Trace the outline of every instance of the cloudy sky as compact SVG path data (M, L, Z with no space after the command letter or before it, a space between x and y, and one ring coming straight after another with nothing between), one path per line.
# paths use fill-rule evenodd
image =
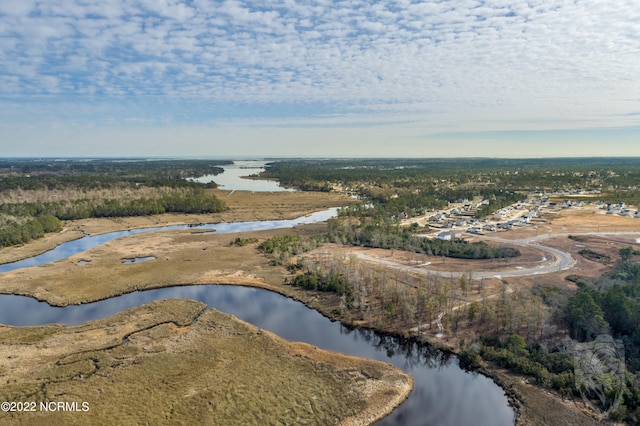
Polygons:
M640 156L640 0L442 0L438 1L282 0L218 1L196 0L19 0L0 1L0 156L414 156L427 157L460 156L516 157L613 155Z

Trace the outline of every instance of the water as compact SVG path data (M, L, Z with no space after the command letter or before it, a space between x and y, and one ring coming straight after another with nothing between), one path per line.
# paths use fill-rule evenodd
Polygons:
M413 376L415 387L408 400L378 424L387 425L514 425L514 415L501 388L485 376L466 372L459 367L456 358L439 351L365 330L349 330L301 304L274 293L263 290L226 286L183 286L132 293L89 304L55 308L29 297L10 295L0 295L0 323L18 326L28 326L58 323L77 325L93 320L108 317L122 311L154 300L170 298L186 298L198 300L217 309L234 315L261 328L269 330L288 340L305 342L328 350L385 361L397 366ZM301 223L311 223L325 220L336 215L337 209L333 208L292 220L207 224L195 226L184 225L139 229L85 237L61 245L47 253L17 262L0 266L0 273L25 267L41 265L66 258L122 236L145 232L197 228L213 229L217 233L225 233L291 227Z
M224 173L217 175L206 175L192 180L202 183L216 182L220 189L229 190L244 190L258 192L295 191L295 189L281 187L277 181L265 180L246 179L242 177L258 174L265 170L266 161L236 161L231 165L223 165Z
M388 362L411 374L414 379L414 389L407 401L378 423L382 425L440 425L444 426L477 425L514 425L514 413L507 403L503 390L487 377L467 372L460 368L456 358L426 346L372 332L368 330L348 329L298 302L265 290L241 287L207 285L174 287L132 293L91 304L55 308L31 298L11 295L0 295L0 323L20 326L59 323L78 325L94 319L106 318L120 311L159 299L176 298L195 299L221 311L229 313L260 328L269 330L290 341L302 341L327 350Z
M64 243L49 251L33 257L19 261L0 265L0 273L12 271L17 269L42 265L67 258L73 255L83 252L117 238L147 232L192 229L209 229L218 234L286 228L294 227L299 224L305 224L325 221L337 215L337 208L332 208L315 213L291 220L257 221L207 224L195 225L178 225L159 227L133 229L126 231L119 231L91 236L87 235L79 239Z
M122 261L123 264L129 264L140 263L145 262L150 260L154 260L157 258L154 256L146 256L148 257L144 257L124 258Z

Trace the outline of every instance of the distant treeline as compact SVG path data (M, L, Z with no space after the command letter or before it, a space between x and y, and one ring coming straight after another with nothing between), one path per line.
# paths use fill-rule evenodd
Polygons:
M601 190L603 200L620 201L636 204L640 203L637 190L640 186L640 158L491 159L459 159L347 159L325 160L289 160L275 162L269 165L263 176L280 181L283 185L312 190L330 190L334 185L353 192L376 204L386 202L390 210L412 214L414 209L441 208L443 202L453 202L457 199L477 196L496 201L489 207L484 207L478 215L488 215L507 202L499 200L508 194L572 189ZM391 198L398 197L394 202Z
M223 203L215 196L206 194L202 188L191 188L187 190L175 190L161 196L154 198L122 199L92 199L64 200L56 202L37 202L0 205L0 212L19 217L50 215L62 220L72 220L96 217L110 217L141 216L166 213L212 213L222 211L224 207Z
M427 183L443 183L462 184L471 183L477 188L483 187L508 190L559 189L565 186L587 189L604 186L623 190L640 184L640 158L564 158L530 159L451 158L444 159L398 159L285 160L271 163L263 175L278 180L284 185L297 186L304 182L332 182L352 185L361 183L367 186L382 186L386 184L406 188Z
M92 160L66 159L0 159L0 177L60 177L64 176L75 177L101 177L115 181L124 181L139 179L143 180L148 179L170 180L174 181L188 177L196 177L209 174L220 174L223 170L220 166L230 164L232 161L204 160L152 160L124 159L98 159Z
M204 188L215 186L214 184L203 185L185 178L219 173L223 171L219 166L228 162L201 160L94 160L90 161L72 160L19 160L0 160L0 213L0 246L9 246L24 243L42 236L47 232L58 232L61 228L61 220L72 220L96 217L111 217L142 216L166 213L212 213L222 211L225 205L217 198L205 192Z

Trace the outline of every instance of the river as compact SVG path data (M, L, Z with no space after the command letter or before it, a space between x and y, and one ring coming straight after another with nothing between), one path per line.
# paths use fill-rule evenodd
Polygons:
M218 310L229 313L260 328L271 331L290 341L302 341L327 350L388 362L411 374L414 379L414 390L405 402L377 425L514 425L514 413L507 403L503 390L487 377L465 371L459 367L457 358L425 345L420 345L367 330L350 330L300 303L275 293L260 289L234 286L203 285L174 287L130 293L94 303L57 308L24 296L0 295L0 323L19 326L59 323L77 325L91 320L108 317L116 313L154 300L172 298L187 298L200 301Z
M88 321L107 317L123 310L156 300L170 298L188 298L198 300L218 310L232 314L243 320L273 332L288 340L305 342L324 349L388 362L411 374L414 379L414 389L406 401L377 425L514 425L515 417L503 390L487 377L463 370L458 364L457 358L430 347L383 335L367 330L350 330L300 303L275 293L264 290L233 286L202 285L173 287L132 293L93 303L57 308L28 297L12 295L0 295L0 323L18 326L28 326L58 323L77 325ZM63 244L48 252L32 258L0 266L0 273L28 267L34 267L69 257L119 237L144 232L186 229L194 226L181 225L164 227L139 229L89 236ZM217 233L238 232L290 227L300 223L311 223L326 220L336 214L336 208L292 220L207 224L198 226Z

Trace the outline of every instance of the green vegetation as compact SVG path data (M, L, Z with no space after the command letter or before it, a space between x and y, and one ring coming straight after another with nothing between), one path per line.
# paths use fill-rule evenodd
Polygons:
M507 247L490 247L483 241L471 243L464 240L445 241L437 239L429 239L414 235L415 228L407 227L402 227L392 221L379 218L372 219L363 217L357 222L338 219L329 221L329 240L335 242L359 246L410 251L435 256L440 256L469 259L480 259L507 258L519 256L520 252L516 249Z
M14 215L34 215L47 214L63 220L73 220L94 217L110 217L141 216L166 213L210 213L222 211L224 207L221 201L214 196L205 194L204 189L196 188L173 190L153 198L119 199L89 199L67 200L57 202L6 204L0 205L0 211Z
M605 263L611 260L611 257L607 255L600 253L590 249L583 249L578 252L581 256L582 256L588 259L596 261L605 262Z
M576 235L569 235L568 238L575 241L580 242L584 242L588 241L588 237L584 236Z
M335 293L339 295L345 294L349 296L350 294L350 290L346 281L340 276L334 273L330 273L326 275L321 274L317 272L306 272L306 273L294 276L290 283L291 285L304 288L309 290L329 292Z
M479 216L485 215L507 204L509 198L517 201L518 195L533 191L579 190L588 191L600 191L599 199L606 202L622 201L633 204L640 204L640 171L637 158L573 158L551 159L397 159L293 160L273 162L262 176L279 180L281 184L302 189L317 187L326 190L335 186L351 192L374 204L385 204L389 214L404 212L410 215L418 214L421 209L439 208L460 198L481 197L490 201L491 206L485 206L478 212ZM590 201L594 198L583 198Z
M296 235L287 235L280 237L274 237L263 242L258 246L259 250L270 255L271 255L274 264L279 265L289 261L292 256L301 254L314 249L322 245L324 238L320 237L313 237L307 238Z
M199 160L148 160L114 159L79 160L41 159L0 159L0 191L16 189L29 190L45 189L50 190L61 189L65 190L81 188L88 190L103 188L120 188L124 185L155 187L188 187L201 185L185 179L192 177L221 173L223 170L220 166L231 163L227 161Z
M593 342L599 335L608 334L622 342L626 369L624 376L625 385L621 405L609 414L610 419L636 424L640 423L640 388L637 384L640 379L640 263L634 259L640 252L629 247L620 251L620 260L613 271L595 279L572 277L579 287L577 292L569 294L552 287L538 287L546 305L551 308L551 317L557 326L565 326L573 340L548 341L542 336L531 335L526 339L512 335L507 341L498 333L488 335L463 350L462 359L472 364L480 363L480 358L490 360L515 372L533 377L542 385L558 390L563 395L581 396L574 375L574 342ZM602 384L610 393L607 398L611 399L616 388L611 385L616 382L615 371L608 371L593 379ZM596 406L603 402L594 396Z
M259 240L256 238L244 238L238 237L229 244L232 246L236 246L241 247L249 244L253 244L258 242Z
M202 185L184 178L217 173L223 170L218 166L224 163L198 160L160 160L156 161L102 160L87 161L73 160L0 160L0 247L24 243L43 236L47 232L58 232L61 227L61 220L70 220L100 217L142 216L166 213L212 213L224 210L224 204L214 196L206 193L204 187L215 187L215 184Z
M41 238L46 232L60 232L62 224L60 220L54 216L47 214L40 214L34 217L17 218L6 214L0 213L0 247L11 246L26 243L34 239Z

